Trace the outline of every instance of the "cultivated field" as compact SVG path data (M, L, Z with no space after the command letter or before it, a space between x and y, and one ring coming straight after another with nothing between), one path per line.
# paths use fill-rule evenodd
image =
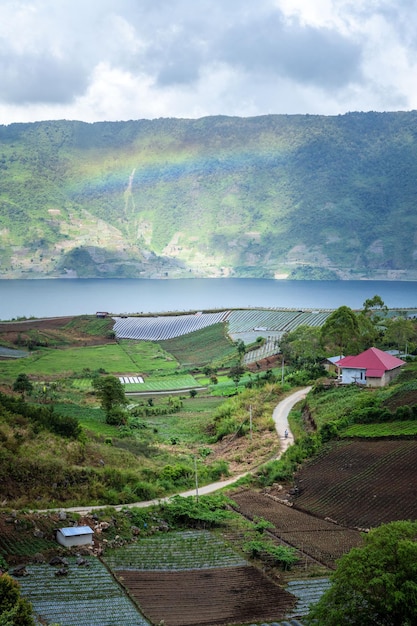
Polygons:
M251 519L262 517L272 523L274 527L270 532L276 537L285 543L290 545L327 567L335 568L335 561L352 548L361 545L362 539L358 531L344 528L302 512L279 502L272 498L270 494L258 493L252 490L243 490L232 494L233 501L237 503L239 512Z
M332 445L315 459L307 463L296 475L295 483L300 493L294 497L294 506L322 518L329 517L341 524L350 527L370 528L396 520L406 519L417 520L416 482L417 478L417 440L385 439L376 441L344 440Z
M295 597L273 583L254 567L245 566L215 569L174 572L149 572L117 571L118 575L154 625L162 622L167 626L216 626L260 622L264 623L283 619L297 603Z
M19 579L23 594L32 604L34 613L45 621L37 621L38 624L55 623L61 626L77 626L81 625L96 626L112 625L135 626L149 626L150 622L142 615L107 569L97 558L87 557L85 565L78 566L76 557L68 557L68 572L66 576L56 576L57 567L46 564L32 564L27 566L28 575Z
M284 618L296 606L296 598L264 576L260 571L250 565L226 543L214 534L206 531L171 532L163 536L141 539L137 544L113 551L104 557L106 562L136 600L152 623L159 624L162 619L167 626L200 626L235 624L272 621Z

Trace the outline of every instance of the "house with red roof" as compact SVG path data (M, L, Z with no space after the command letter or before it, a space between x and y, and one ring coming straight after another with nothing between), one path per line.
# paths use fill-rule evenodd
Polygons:
M402 365L405 365L405 361L379 349L372 347L358 355L354 356L348 356L341 359L336 364L340 372L340 379L342 384L347 384L356 383L371 387L381 387L390 383L400 373Z

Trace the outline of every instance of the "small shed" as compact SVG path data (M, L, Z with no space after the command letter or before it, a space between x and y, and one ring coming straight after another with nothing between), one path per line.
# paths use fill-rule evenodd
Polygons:
M57 542L66 547L70 547L84 545L88 545L92 544L93 540L93 530L88 526L73 526L75 527L70 527L58 529L56 535Z

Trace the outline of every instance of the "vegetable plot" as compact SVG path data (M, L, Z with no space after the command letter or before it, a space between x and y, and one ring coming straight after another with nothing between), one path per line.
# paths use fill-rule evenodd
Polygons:
M417 442L413 440L386 439L377 441L344 441L334 444L326 454L322 454L315 460L311 462L296 475L296 484L301 487L301 494L295 498L294 505L322 517L329 517L347 526L367 528L402 519L417 519L417 501L415 495L415 488L417 476Z
M32 604L34 613L38 618L38 623L45 623L40 620L46 620L50 623L57 623L61 626L77 626L84 624L90 626L139 626L150 626L149 622L142 616L101 562L97 558L90 557L86 559L88 566L77 566L75 557L66 559L69 564L67 576L55 576L57 569L51 565L37 564L27 566L29 575L19 579L23 596L27 598Z
M352 548L361 545L362 539L358 531L344 528L327 521L322 520L275 501L267 495L250 490L246 490L239 493L233 494L233 501L239 505L239 512L253 519L257 517L264 518L275 526L270 532L278 538L328 567L334 568L336 560Z

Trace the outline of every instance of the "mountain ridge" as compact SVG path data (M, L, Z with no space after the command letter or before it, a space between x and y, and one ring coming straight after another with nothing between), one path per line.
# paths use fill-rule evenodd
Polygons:
M172 118L90 123L64 120L0 126L0 278L78 277L224 277L417 280L417 215L413 207L417 193L417 111L390 113L351 113L339 116L271 115L248 118L213 116L193 120Z

